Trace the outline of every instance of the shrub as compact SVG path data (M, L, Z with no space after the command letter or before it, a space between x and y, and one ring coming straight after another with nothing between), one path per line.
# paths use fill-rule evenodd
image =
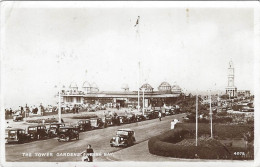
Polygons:
M153 137L148 141L148 145L149 151L150 153L162 156L166 156L180 158L187 158L192 159L196 158L207 159L225 159L230 158L230 154L227 149L226 150L224 146L196 146L186 146L175 144L183 139L182 137L180 138L178 137L180 134L184 136L187 132L186 130L182 130L181 128L176 128L176 129L172 131L172 130L165 133L161 135ZM173 142L166 142L170 140Z
M32 123L42 123L43 120L45 120L45 123L54 123L59 121L55 118L48 119L50 118L46 119L40 119L32 120L28 120L25 122Z
M243 134L249 132L247 131L254 132L254 125L236 125L218 124L213 124L213 134L214 136L218 136L220 138L243 138ZM199 136L202 134L210 134L211 130L210 129L210 124L203 123L199 123L198 126L198 132ZM196 127L195 123L180 123L175 125L176 128L182 128L188 130L192 133L195 134L195 127Z
M87 119L99 117L95 114L90 114L88 115L81 115L73 116L72 119Z

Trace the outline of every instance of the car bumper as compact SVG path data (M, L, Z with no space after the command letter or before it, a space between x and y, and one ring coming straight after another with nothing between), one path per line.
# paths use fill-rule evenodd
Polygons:
M111 145L116 146L127 146L127 143L120 143L112 142Z

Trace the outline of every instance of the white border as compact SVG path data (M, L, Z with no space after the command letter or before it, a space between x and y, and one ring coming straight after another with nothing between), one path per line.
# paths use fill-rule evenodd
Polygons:
M241 1L237 2L222 2L224 1L216 2L195 1L179 2L168 2L170 1L162 2L151 2L144 1L140 2L118 1L109 2L107 1L102 1L96 2L92 1L88 2L84 1L70 2L63 2L59 1L53 2L48 1L42 2L31 2L33 1L19 2L20 1L12 2L8 1L6 2L1 2L1 47L0 51L1 57L1 67L2 67L3 54L4 52L3 47L5 38L4 37L5 28L4 25L5 22L4 11L7 7L24 8L93 8L166 8L177 7L210 8L254 8L255 16L254 26L255 32L255 41L254 45L255 49L255 64L254 68L255 72L254 76L255 92L255 161L211 161L195 162L96 162L89 164L77 162L64 162L60 163L46 162L5 162L5 147L4 140L1 140L1 150L0 154L1 162L1 166L35 166L41 167L42 166L98 166L109 166L113 167L118 165L131 166L176 166L202 166L200 165L209 166L223 166L223 165L232 167L243 166L260 166L259 151L259 135L260 131L259 130L259 107L260 103L259 98L259 93L260 78L258 74L260 61L259 53L260 17L259 2L245 2ZM1 120L1 139L5 138L4 137L4 129L5 125L4 116L3 96L2 91L4 88L1 82L1 106L1 112L0 116ZM1 68L1 80L2 82L3 76L3 68Z

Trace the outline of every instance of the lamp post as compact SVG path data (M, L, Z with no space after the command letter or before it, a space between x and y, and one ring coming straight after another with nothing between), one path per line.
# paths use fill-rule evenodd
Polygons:
M61 87L59 83L59 86L55 85L55 89L56 88L60 89L58 91L58 99L59 97L58 102L58 111L59 123L61 123Z
M142 88L143 96L143 103L142 112L144 116L144 107L145 103L144 100L144 96L145 88Z
M211 90L209 90L209 100L210 108L210 112L211 126L211 138L213 138L213 131L212 120L212 116L213 112L212 114L211 100Z
M196 147L198 143L198 92L196 95Z

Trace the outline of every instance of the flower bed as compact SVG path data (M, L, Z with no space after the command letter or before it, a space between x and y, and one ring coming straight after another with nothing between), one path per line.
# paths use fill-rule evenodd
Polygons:
M81 115L73 116L72 119L87 119L99 117L95 114L89 114L87 115Z
M243 134L248 132L254 132L254 125L239 125L221 124L213 124L213 133L214 137L217 137L221 139L230 138L243 138ZM210 134L210 124L203 123L199 123L201 124L198 124L198 133L200 137L203 134ZM176 128L182 128L188 130L193 134L195 134L195 123L180 123L175 125Z
M47 119L40 119L32 120L28 120L25 122L32 123L42 123L43 121L44 120L45 120L44 123L54 123L59 121L55 118L49 118Z
M230 159L231 155L229 151L219 142L218 141L213 139L208 141L204 140L201 143L201 145L196 147L195 145L189 144L185 145L185 140L183 141L184 137L187 133L187 130L183 130L182 128L176 128L158 136L152 137L148 142L148 144L149 152L156 155L172 157L179 158L186 158L193 159L197 158L204 159ZM180 143L178 145L178 142L182 142Z

